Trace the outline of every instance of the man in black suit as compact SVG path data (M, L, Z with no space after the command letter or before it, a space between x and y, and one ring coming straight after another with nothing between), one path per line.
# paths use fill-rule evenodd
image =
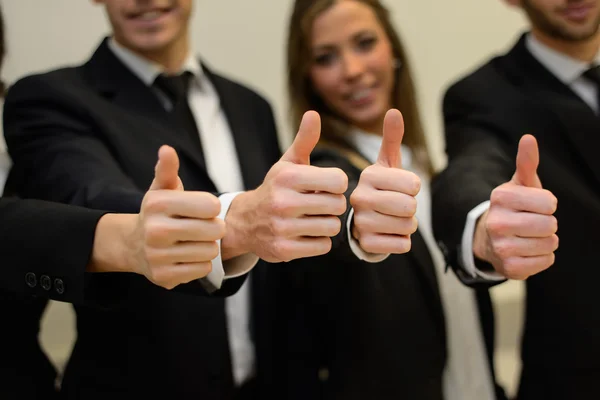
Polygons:
M433 219L437 237L459 277L469 285L497 284L506 278L527 279L526 316L522 346L523 367L518 399L600 399L600 345L597 338L600 333L600 315L595 308L598 303L597 228L600 222L600 159L597 154L600 143L599 93L600 33L600 1L534 0L509 0L510 4L523 7L532 27L507 54L495 58L451 87L445 95L444 106L448 166L433 185ZM558 249L557 225L561 243Z
M0 199L0 242L2 249L0 253L0 264L12 267L5 268L0 287L15 292L73 303L94 302L85 292L85 273L126 272L142 275L156 285L170 289L182 284L200 285L196 281L211 272L212 261L218 254L217 241L223 238L226 224L218 217L220 210L218 199L210 193L184 191L177 174L179 162L174 150L166 145L160 152L153 183L144 197L139 214L115 214L102 211L36 200ZM227 281L230 293L238 289L243 278ZM227 296L227 290L218 293Z
M174 146L181 158L180 176L187 189L220 193L221 213L227 227L211 272L203 282L211 290L251 269L259 258L275 262L327 253L341 225L337 216L344 212L347 178L341 170L316 168L305 164L319 136L319 119L313 112L306 115L294 144L281 158L272 111L267 102L253 91L214 73L190 53L188 26L192 0L152 1L96 0L105 6L114 34L103 41L90 60L83 65L25 78L10 88L5 105L5 137L14 165L9 180L22 197L32 197L117 212L138 212L158 147L164 143ZM78 337L62 383L62 393L69 398L105 398L109 396L138 395L212 399L251 398L259 380L268 385L269 351L274 347L269 332L269 309L273 304L266 266L259 264L237 294L227 299L195 296L192 289L164 290L133 274L94 274L89 284L103 296L104 307L76 306Z
M0 287L6 291L3 296L15 295L27 305L26 299L50 299L81 304L95 302L94 297L103 295L86 290L87 273L126 272L142 275L155 284L170 289L182 284L198 285L197 279L204 277L211 271L211 261L218 253L217 241L223 237L225 230L224 222L216 217L220 210L218 199L209 193L184 191L177 174L179 162L174 150L165 146L160 152L154 180L143 201L139 214L109 214L103 211L35 200L0 198L0 265L4 266ZM54 398L54 370L40 347L23 342L23 347L6 342L0 367L0 392L4 398L41 399ZM225 296L236 290L242 283L243 277L228 281L219 294ZM24 332L28 338L29 325L22 326L5 326L5 331ZM20 322L11 320L11 324Z

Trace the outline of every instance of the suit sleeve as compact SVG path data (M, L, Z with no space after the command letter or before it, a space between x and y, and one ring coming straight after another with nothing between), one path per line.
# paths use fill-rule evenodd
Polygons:
M463 283L472 286L490 286L500 281L489 281L466 273L462 264L461 241L469 212L482 203L488 200L494 188L511 179L514 170L516 151L516 144L510 143L507 125L502 115L496 111L496 107L486 104L488 95L478 95L478 91L459 84L451 88L446 94L443 105L446 148L448 163L446 169L433 179L432 186L432 220L435 236L449 264ZM483 265L485 270L493 267Z
M139 213L145 191L135 185L120 167L108 145L95 134L93 124L86 118L86 112L74 99L70 99L55 86L37 75L20 80L9 90L4 107L4 129L7 146L14 164L10 179L20 197L46 200L89 208L121 213ZM227 280L221 290L213 291L212 296L229 295L240 287L244 277ZM200 281L178 286L175 290L204 295L209 295Z
M42 296L65 302L80 303L84 302L85 270L91 256L97 223L105 212L34 200L26 200L2 198L0 202L0 242L2 246L0 261L3 271L0 284L3 288L20 294Z

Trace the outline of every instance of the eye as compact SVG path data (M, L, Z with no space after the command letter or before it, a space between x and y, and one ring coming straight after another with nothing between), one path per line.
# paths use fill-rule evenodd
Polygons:
M362 51L368 51L372 49L375 45L377 42L377 38L373 37L367 37L359 39L358 44L358 48Z
M323 66L327 66L332 65L335 59L335 55L332 53L325 53L319 55L315 57L314 61L316 65Z

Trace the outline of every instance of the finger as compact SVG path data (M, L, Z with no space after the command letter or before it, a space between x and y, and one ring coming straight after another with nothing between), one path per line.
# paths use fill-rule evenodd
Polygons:
M537 170L539 163L539 153L537 141L532 135L525 135L520 139L516 161L516 171L512 180L519 185L538 188L543 188L537 174Z
M157 285L170 289L182 284L188 283L205 277L212 271L212 262L203 262L201 263L192 263L169 265L153 268L149 279Z
M530 257L547 255L557 250L559 242L558 237L556 234L552 235L552 236L540 238L534 238L512 237L504 238L493 243L493 249L496 256L502 259L507 259L511 257Z
M297 164L310 164L310 155L318 142L320 137L321 125L320 117L318 113L314 111L309 111L304 114L297 134L294 141L282 157L281 160L291 162Z
M172 147L164 145L159 150L158 155L159 159L155 168L155 177L152 183L150 190L183 190L183 186L178 175L179 169L179 159L177 153Z
M303 216L305 217L293 218L282 218L274 220L272 229L274 234L279 237L290 238L302 236L317 237L331 237L337 235L341 229L341 220L337 217Z
M216 218L212 219L198 219L170 218L165 216L163 217L157 217L146 223L146 241L148 245L157 248L171 247L178 242L212 242L222 239L225 234L225 222L221 219Z
M555 253L545 255L530 257L516 257L506 260L503 265L503 273L507 278L512 279L523 280L529 277L545 270L554 264L555 258Z
M404 254L409 252L411 248L411 241L410 236L391 235L368 233L366 234L361 234L359 241L361 248L366 252L376 254Z
M283 261L290 261L296 259L318 256L326 254L331 250L332 244L330 237L298 237L293 239L283 239L274 246L277 248L277 258Z
M409 171L398 169L384 168L378 165L372 165L363 170L360 177L360 183L367 183L376 189L381 190L398 192L407 194L415 197L420 191L421 183L420 178L415 174Z
M218 198L211 194L206 192L192 191L174 191L165 190L161 191L151 191L146 194L142 207L146 213L155 214L161 214L179 217L207 219L214 218L219 215L221 208Z
M551 215L556 212L558 200L550 191L543 189L520 186L510 184L506 184L496 188L492 193L490 198L492 205L499 205L505 208L517 211L523 211L547 215Z
M286 173L280 174L281 184L301 192L314 192L314 191L338 194L342 194L347 190L348 184L348 177L340 168L323 168L305 165L301 165L296 168L292 168Z
M198 263L209 262L218 256L219 252L219 247L216 241L209 241L207 242L189 242L177 243L168 247L153 249L147 252L147 257L148 261L155 265L169 265L185 263Z
M377 164L385 167L396 168L401 168L401 153L400 149L404 133L404 122L401 112L395 109L390 109L386 114L384 118L383 137L377 161Z
M272 211L277 215L285 217L299 217L304 215L315 216L338 216L343 214L346 210L347 204L346 199L343 195L326 193L300 193L289 191L280 204L275 204Z
M492 238L500 236L516 236L526 238L538 238L549 237L556 233L558 228L558 223L556 217L552 216L525 212L509 212L498 214L489 213L486 222L486 229Z
M379 213L375 211L369 210L370 211L359 212L355 212L353 222L355 227L359 229L360 235L367 233L374 233L396 235L408 235L412 234L417 230L418 224L417 219L414 217L408 218L396 217Z
M387 215L399 217L413 217L417 209L417 202L416 198L402 193L376 190L355 191L351 196L350 201L352 206L355 210L360 211L372 210Z

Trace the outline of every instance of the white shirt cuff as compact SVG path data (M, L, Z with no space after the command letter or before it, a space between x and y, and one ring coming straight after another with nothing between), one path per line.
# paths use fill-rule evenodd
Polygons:
M365 261L371 263L378 263L388 258L390 254L377 254L365 252L360 246L360 243L352 236L352 232L351 230L354 213L353 207L351 208L348 217L347 222L346 229L348 240L349 245L352 251L360 260Z
M473 251L473 243L475 230L478 219L489 209L490 201L485 201L474 208L468 213L465 226L462 237L461 246L461 261L465 271L466 272L473 277L478 277L492 281L498 281L507 279L498 273L493 271L484 272L477 268Z
M220 251L216 258L212 260L212 271L205 277L215 288L220 289L224 280L241 276L249 272L257 263L259 258L255 254L249 253L238 256L224 262L222 260ZM218 197L221 204L221 211L218 217L224 220L234 198L242 192L236 192L232 193L225 193ZM221 240L218 240L218 246L221 247Z

